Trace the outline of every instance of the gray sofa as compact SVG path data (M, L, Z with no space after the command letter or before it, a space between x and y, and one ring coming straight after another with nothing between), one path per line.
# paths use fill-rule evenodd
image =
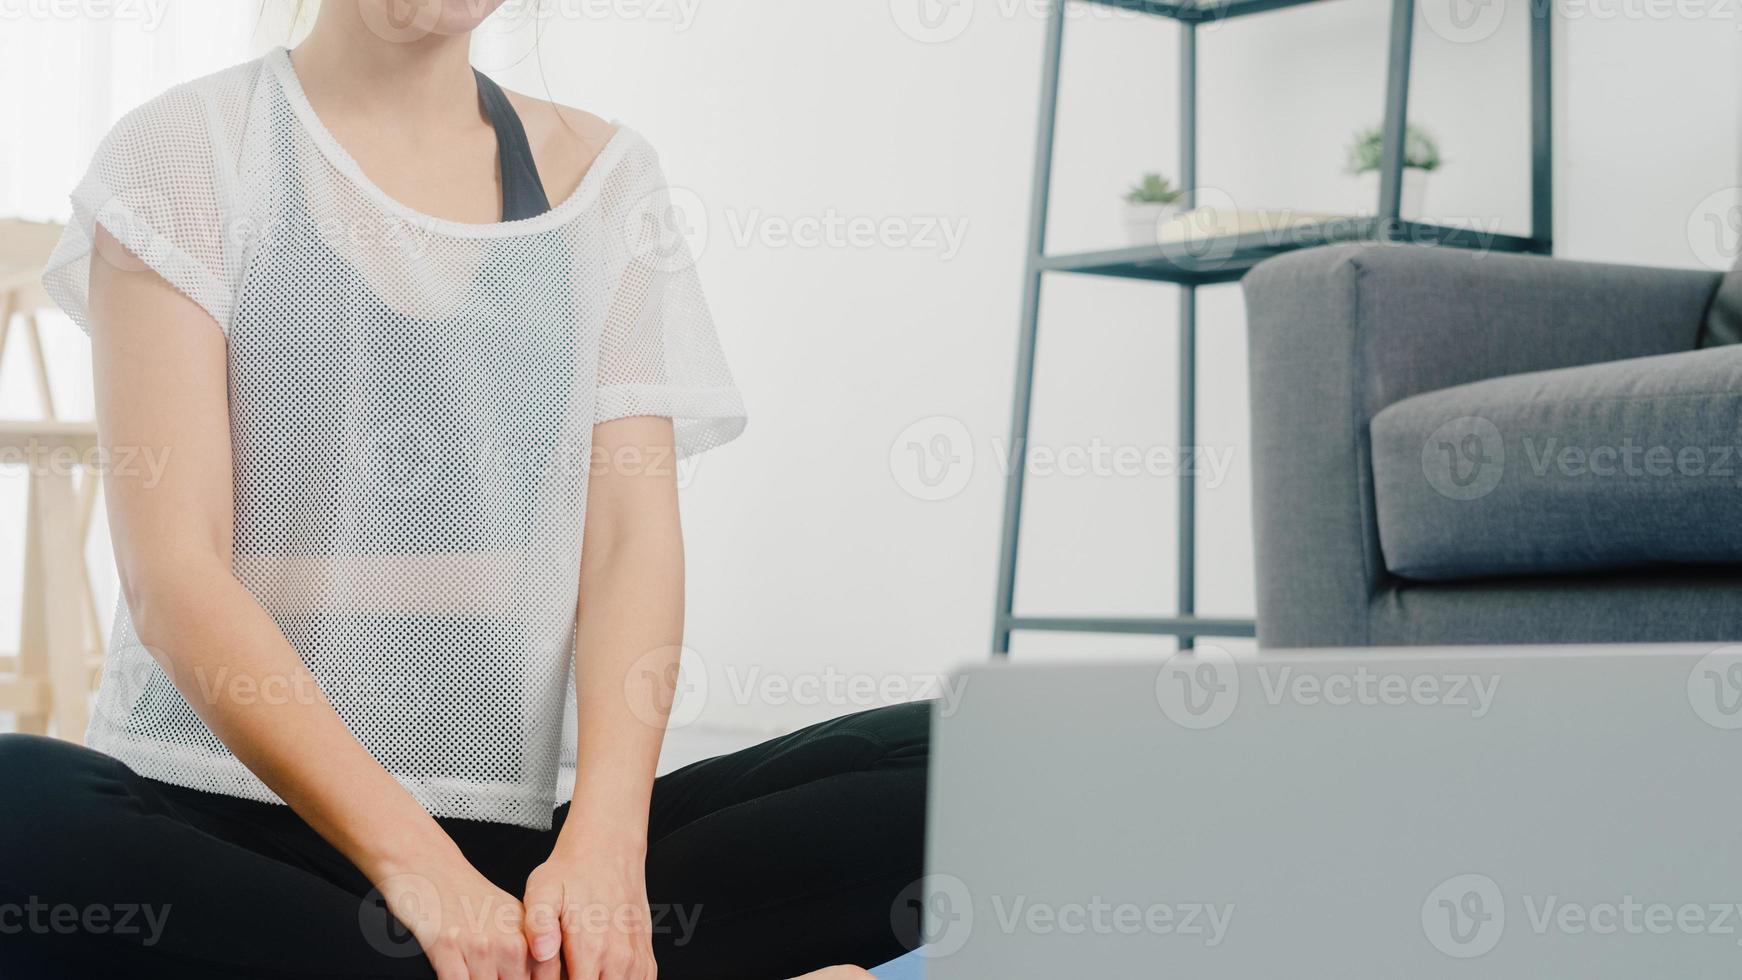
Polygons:
M1718 346L1701 328L1721 277L1715 273L1627 267L1403 245L1352 245L1303 250L1259 264L1244 280L1250 326L1259 642L1266 647L1439 644L1742 640L1742 345Z

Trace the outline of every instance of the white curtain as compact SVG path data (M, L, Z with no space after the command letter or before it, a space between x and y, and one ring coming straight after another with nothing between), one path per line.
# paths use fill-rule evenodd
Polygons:
M204 75L250 57L256 45L256 22L263 19L259 42L263 44L269 24L284 24L284 0L151 0L110 0L103 4L67 4L36 0L15 0L0 6L0 91L7 94L0 106L0 215L40 218L63 218L66 194L77 180L102 134L125 112L176 83Z

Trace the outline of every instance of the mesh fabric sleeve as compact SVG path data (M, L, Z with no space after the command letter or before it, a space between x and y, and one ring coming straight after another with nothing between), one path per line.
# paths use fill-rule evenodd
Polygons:
M658 416L673 419L677 454L681 459L721 445L740 435L747 421L744 406L724 356L683 231L683 213L674 205L653 151L644 144L633 147L605 184L607 237L613 240L607 278L607 310L600 344L595 424L629 416Z
M89 275L99 223L139 260L210 314L227 333L234 300L234 245L241 236L229 200L235 182L218 146L219 110L205 94L184 87L167 92L123 117L102 141L87 172L71 194L71 220L41 276L46 291L82 330L89 331Z

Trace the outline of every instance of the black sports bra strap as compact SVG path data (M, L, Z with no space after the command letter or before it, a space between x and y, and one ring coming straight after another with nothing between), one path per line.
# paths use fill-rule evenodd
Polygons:
M480 101L496 132L502 187L502 221L511 221L534 217L550 210L550 203L542 185L524 128L518 114L501 88L484 73L473 70L477 80Z

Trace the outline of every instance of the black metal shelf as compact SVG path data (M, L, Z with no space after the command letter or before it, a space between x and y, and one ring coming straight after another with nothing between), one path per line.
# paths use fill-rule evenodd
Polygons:
M1386 241L1511 252L1546 252L1548 244L1529 237L1426 222L1402 221L1384 229L1375 217L1332 217L1309 224L1299 224L1277 229L1144 246L1045 256L1038 261L1041 270L1192 285L1207 285L1237 281L1254 266L1271 257L1299 249L1337 243Z
M1207 635L1223 637L1251 637L1255 635L1254 623L1249 619L1201 617L1193 615L1170 617L1019 616L1007 618L1004 625L1012 630L1118 634L1163 635L1185 637Z
M1202 2L1168 3L1157 0L1084 0L1089 3L1172 19L1187 23L1213 22L1323 1L1319 0L1224 0L1220 2Z
M1206 235L1150 245L1073 254L1048 255L1046 234L1067 0L1051 0L1046 32L1010 441L1014 465L1008 467L994 615L993 655L1007 655L1012 631L1031 630L1172 635L1185 650L1200 636L1254 637L1253 621L1196 616L1196 476L1183 472L1178 482L1175 615L1167 617L1033 617L1014 614L1015 584L1042 286L1049 273L1068 273L1154 281L1178 286L1177 443L1187 448L1196 442L1196 291L1198 286L1234 282L1262 260L1297 249L1353 241L1396 242L1506 252L1552 252L1551 4L1529 6L1529 108L1531 120L1531 230L1527 237L1402 218L1401 211L1415 0L1391 0L1377 207L1373 217L1321 217L1233 235ZM1088 3L1174 19L1179 25L1179 185L1187 191L1182 206L1191 208L1197 186L1197 31L1200 24L1327 0L1187 0L1082 0Z

